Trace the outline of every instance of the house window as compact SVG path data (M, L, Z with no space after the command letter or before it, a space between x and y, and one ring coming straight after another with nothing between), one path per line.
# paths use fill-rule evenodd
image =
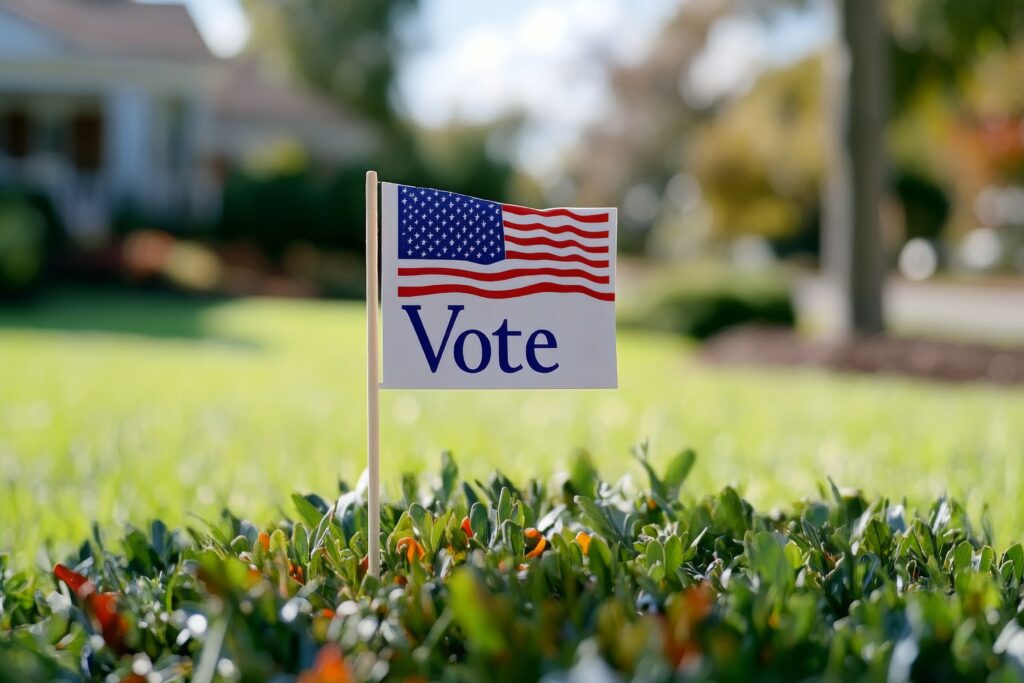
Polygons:
M81 171L98 171L102 164L103 136L103 121L99 114L93 113L76 113L71 120L71 157L74 167Z
M29 156L31 149L31 123L28 113L23 110L10 110L0 118L3 129L3 150L10 158L22 159Z

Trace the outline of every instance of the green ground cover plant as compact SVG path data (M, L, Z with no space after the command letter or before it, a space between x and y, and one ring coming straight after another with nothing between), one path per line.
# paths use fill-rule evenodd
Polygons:
M339 496L295 495L291 518L265 528L226 513L217 521L172 531L161 522L127 531L112 545L98 531L52 569L14 570L0 559L0 681L295 681L307 683L366 681L790 681L1015 681L1024 676L1024 628L1020 614L1024 551L1018 543L996 549L988 521L974 526L960 504L943 497L916 514L900 504L827 485L819 495L781 511L759 512L731 487L709 497L686 496L683 490L696 458L687 450L656 469L642 448L636 455L646 480L604 483L588 458L578 458L567 475L517 486L500 472L483 481L462 479L454 460L445 455L439 477L404 477L401 496L383 512L384 570L379 582L366 575L366 517L363 493L343 486Z

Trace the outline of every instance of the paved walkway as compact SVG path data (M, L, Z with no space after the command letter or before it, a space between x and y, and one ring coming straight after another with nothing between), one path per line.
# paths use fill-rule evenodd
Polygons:
M887 319L894 330L912 333L928 333L983 341L1024 343L1024 284L970 284L939 282L914 283L892 278L886 286L885 305ZM838 319L838 292L821 276L808 276L799 279L795 287L794 298L801 320L807 321L816 329L835 329Z

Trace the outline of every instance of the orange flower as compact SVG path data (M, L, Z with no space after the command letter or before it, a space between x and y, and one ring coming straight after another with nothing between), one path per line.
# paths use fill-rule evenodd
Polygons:
M531 558L539 557L543 552L547 544L546 538L535 528L529 528L524 531L524 535L527 540L535 540L535 544L533 548L527 552L526 557Z
M364 575L368 572L369 564L369 560L368 555L364 555L358 566L357 575Z
M105 642L115 651L120 653L125 651L124 638L127 631L127 623L117 610L118 594L111 592L99 593L94 584L84 576L58 563L54 568L54 575L71 589L83 606L83 610L95 627L100 631Z
M320 616L326 619L332 619L336 616L336 612L333 609L325 608L320 611Z
M328 643L321 648L311 668L303 672L298 676L297 683L354 683L355 679L344 658L341 648L336 643Z
M474 538L474 533L470 521L469 516L464 517L461 523L461 528L468 538Z
M588 555L589 551L589 546L591 542L591 537L586 531L579 531L575 537L575 541L580 545L583 555Z
M270 535L263 531L260 531L258 535L258 541L263 548L264 552L269 552L270 546Z
M294 580L300 584L304 584L304 574L303 570L301 566L291 562L289 562L289 576Z
M405 551L408 562L411 563L425 556L425 551L421 544L413 537L407 537L398 541L396 548L399 553Z

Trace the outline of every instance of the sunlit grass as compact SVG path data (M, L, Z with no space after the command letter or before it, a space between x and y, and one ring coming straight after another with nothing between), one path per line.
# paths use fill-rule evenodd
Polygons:
M157 515L176 525L195 515L211 517L222 507L263 520L276 516L293 490L333 493L338 477L354 483L365 462L365 348L360 304L264 300L200 303L154 296L64 295L32 309L0 312L0 546L28 560L47 539L63 545L88 533L90 523L143 522ZM633 332L620 334L620 390L609 391L493 392L384 392L382 410L384 482L395 491L400 472L435 468L440 450L450 448L467 476L481 476L498 466L518 479L557 472L577 449L589 450L607 478L635 469L629 449L648 438L658 463L685 446L696 448L699 458L689 486L696 494L734 482L758 505L771 506L814 493L827 477L869 493L923 502L946 491L964 499L975 514L987 503L1002 541L1023 536L1024 510L1019 504L1024 436L1024 390L826 375L818 372L726 370L701 367L689 345L670 337Z

